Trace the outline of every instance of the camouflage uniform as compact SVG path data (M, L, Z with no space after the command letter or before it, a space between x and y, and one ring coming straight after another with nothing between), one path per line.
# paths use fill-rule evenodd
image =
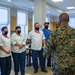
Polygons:
M58 28L54 31L53 31L49 37L49 39L46 46L44 50L44 54L43 52L44 56L48 57L50 54L51 53L52 53L56 52L57 60L58 60L55 66L56 67L54 75L75 75L75 29L72 28L67 25L63 26L62 26ZM53 66L52 67L53 69Z

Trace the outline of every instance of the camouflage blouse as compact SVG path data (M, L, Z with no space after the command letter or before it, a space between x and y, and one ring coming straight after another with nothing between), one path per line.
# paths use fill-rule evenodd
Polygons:
M53 31L49 37L49 40L48 40L45 48L43 53L45 57L48 57L49 56L51 52L56 52L57 54L58 59L58 63L56 64L57 70L57 72L61 74L59 74L55 74L58 75L62 74L60 75L75 75L75 29L74 29L70 27L68 26L70 25L66 25L62 26L58 28L54 31Z

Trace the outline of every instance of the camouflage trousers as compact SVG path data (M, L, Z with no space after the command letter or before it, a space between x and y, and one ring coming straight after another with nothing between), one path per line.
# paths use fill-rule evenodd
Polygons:
M51 55L51 68L53 72L53 75L75 75L75 68L74 70L72 66L72 68L67 68L63 69L61 68L57 68L59 67L58 64L59 64L58 57L56 56L58 56L57 52L52 52Z
M53 73L53 75L75 75L75 70L72 71L70 68L65 68L65 69L60 71L59 73L58 70L55 70Z

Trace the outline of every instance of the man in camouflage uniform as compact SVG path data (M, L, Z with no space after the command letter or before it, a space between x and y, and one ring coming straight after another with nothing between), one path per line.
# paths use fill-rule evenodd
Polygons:
M59 17L59 21L61 25L61 26L56 29L56 30L52 32L50 36L48 41L44 50L44 53L43 53L45 57L48 57L49 56L51 52L57 52L57 60L58 60L56 65L54 66L56 67L54 71L53 69L53 75L75 75L75 29L71 28L68 24L69 20L69 15L66 13L62 13L62 15L61 13Z

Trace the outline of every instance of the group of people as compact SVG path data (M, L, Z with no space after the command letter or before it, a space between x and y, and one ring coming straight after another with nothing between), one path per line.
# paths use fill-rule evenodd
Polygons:
M71 28L68 24L69 20L69 15L66 13L61 13L59 17L59 21L60 25L55 29L57 30L51 31L47 28L49 27L49 23L47 22L44 23L44 29L42 30L40 30L40 25L37 21L34 25L34 30L30 31L28 35L27 39L31 44L32 53L32 57L33 63L34 73L37 73L38 71L39 66L38 65L38 61L37 57L39 57L39 61L41 69L42 72L47 73L46 66L45 67L46 58L47 56L47 66L51 66L53 71L53 75L75 75L75 29ZM11 69L11 53L13 58L14 64L14 69L15 75L18 75L19 70L21 71L21 75L25 75L25 65L26 49L25 47L26 43L26 39L25 35L21 34L21 28L20 26L16 26L15 29L15 33L12 34L10 39L7 35L8 33L8 28L6 27L2 27L1 32L2 30L2 35L0 37L0 63L1 71L1 75L10 75ZM54 65L53 67L52 64L51 59L51 53L56 53L56 56L54 56L58 58L53 60L55 63L53 65Z
M25 45L26 47L26 40L28 40L31 42L32 56L34 71L34 73L37 73L38 71L38 66L39 68L38 63L37 56L39 56L40 65L41 67L41 71L47 73L47 71L45 65L45 57L43 55L43 47L45 47L45 38L46 36L46 40L48 40L48 35L50 34L50 30L48 30L49 23L47 22L44 23L45 28L42 30L44 31L40 30L40 25L37 21L34 25L34 30L30 32L27 39L25 38L27 37L23 34L21 34L21 28L20 26L16 26L15 28L15 32L13 33L12 34L10 38L9 38L7 34L8 34L8 28L4 26L3 28L2 26L1 32L2 30L2 35L0 37L0 63L1 71L1 75L10 75L11 69L11 56L12 54L14 65L14 69L15 75L18 75L20 69L21 73L21 75L25 75L25 64L26 50ZM48 66L50 66L50 62L49 64L50 60L48 63ZM45 32L45 36L44 35Z
M26 52L25 48L26 42L25 35L22 35L21 32L21 27L20 26L16 26L15 31L16 32L12 34L11 38L10 38L7 36L8 32L8 28L4 26L3 28L2 26L1 32L2 30L2 35L0 37L0 63L1 71L1 75L10 75L11 69L11 53L12 51L12 55L14 63L14 69L15 75L18 75L19 69L19 67L20 65L21 75L25 75L25 60Z

